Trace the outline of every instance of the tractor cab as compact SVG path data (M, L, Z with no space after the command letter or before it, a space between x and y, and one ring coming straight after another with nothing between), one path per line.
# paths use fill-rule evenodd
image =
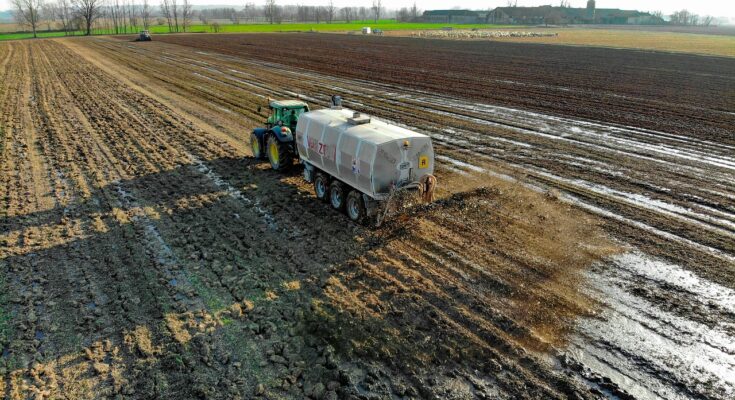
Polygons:
M294 133L299 117L310 110L305 102L298 100L269 100L269 114L265 123L265 127L254 129L251 135L251 147L253 155L256 159L268 158L273 169L278 170L293 165L293 160L298 159L297 149L294 143ZM258 107L259 114L262 107Z
M309 111L308 105L304 102L297 100L273 100L269 102L270 114L267 119L266 123L266 127L270 129L271 128L278 125L288 127L291 131L295 130L298 119L301 114Z

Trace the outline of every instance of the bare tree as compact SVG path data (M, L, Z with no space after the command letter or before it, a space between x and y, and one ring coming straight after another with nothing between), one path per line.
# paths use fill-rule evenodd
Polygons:
M699 21L699 15L692 13L685 9L678 11L673 13L670 17L670 23L674 25L697 25Z
M376 24L380 19L381 14L382 12L382 0L373 0L372 5L372 9L374 17Z
M139 6L131 1L127 5L127 16L131 32L135 32L140 25L139 10Z
M239 25L241 21L241 14L238 12L233 10L233 11L230 15L230 19L233 24Z
M419 17L419 12L420 12L417 6L416 2L414 2L410 10L410 16L413 22L414 22L418 21Z
M71 29L71 25L72 17L70 7L69 0L58 0L56 4L55 11L55 17L62 23L62 28L67 35Z
M135 27L136 31L140 30L140 27L143 25L142 20L142 5L138 4L132 3L132 7L131 11L132 13L131 18L131 22ZM146 29L148 28L144 28L142 29Z
M151 10L149 2L149 0L143 0L141 10L141 17L143 25L144 30L148 30L150 26L151 22Z
M56 12L56 3L43 3L41 7L41 20L45 23L47 32L50 32L55 22Z
M396 20L400 22L409 22L410 20L410 12L408 8L404 7L402 7L402 8L398 10L396 16Z
M162 0L161 5L161 10L168 23L169 28L169 32L179 32L179 8L176 0Z
M327 23L331 23L334 19L336 12L336 8L332 0L330 0L328 4L325 8L325 15Z
M111 20L115 35L121 33L121 29L123 24L122 9L119 0L114 0L114 3L112 3L105 9L109 12L109 16L106 15L104 19L107 20L107 19Z
M300 22L304 22L308 21L308 17L310 12L310 7L302 5L297 5L296 8L296 21Z
M266 17L270 23L270 25L274 23L277 17L277 8L276 1L274 0L266 0L264 12Z
M124 33L127 32L126 6L125 1L126 0L122 0L122 2L121 3L116 1L118 10L117 15L119 26L120 31Z
M255 4L251 2L247 3L246 3L244 11L244 16L246 20L251 22L255 20L257 10Z
M178 5L177 0L169 0L174 26L175 32L179 32L179 28L180 26L179 22L180 14L180 9Z
M44 4L42 0L12 0L12 3L14 11L14 15L17 22L22 25L29 26L32 30L34 39L37 37L37 28L41 20L41 10Z
M71 0L75 13L82 18L85 28L85 34L88 36L92 34L92 27L95 21L100 17L102 8L102 0Z
M183 0L182 9L182 19L183 31L186 32L188 27L191 25L192 15L192 6L189 0Z
M166 19L169 29L169 32L173 32L173 22L170 4L170 0L162 0L160 5L161 11L163 15Z
M714 21L714 17L708 15L703 18L701 24L703 26L708 27L712 25Z
M688 10L684 9L679 11L674 12L670 17L670 23L674 25L689 25L691 21L691 14Z
M352 7L345 7L340 10L342 15L342 17L345 21L346 23L350 23L354 17L354 8Z

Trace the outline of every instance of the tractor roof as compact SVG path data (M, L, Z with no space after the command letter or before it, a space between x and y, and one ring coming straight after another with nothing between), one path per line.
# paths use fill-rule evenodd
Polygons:
M308 105L304 102L297 100L274 100L270 102L270 106L274 108L287 108L289 109L302 108Z

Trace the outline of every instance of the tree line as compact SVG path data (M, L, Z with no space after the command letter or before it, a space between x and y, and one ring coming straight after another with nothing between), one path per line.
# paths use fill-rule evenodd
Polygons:
M700 16L685 9L675 12L669 16L669 24L673 25L694 26L712 26L715 22L715 18L711 16L706 16L700 17Z
M358 6L338 7L330 0L324 6L284 5L277 4L275 0L267 0L261 5L249 2L239 9L228 7L194 10L190 0L154 0L11 0L15 19L18 24L27 27L35 38L40 30L55 31L62 31L68 34L75 34L79 32L90 35L96 32L120 34L133 33L142 28L146 30L155 25L168 27L169 32L187 32L194 21L209 26L218 31L220 21L227 20L235 24L246 23L264 23L303 22L330 23L337 21L351 22L359 20L372 20L377 21L383 18L394 18L402 22L419 21L421 12L415 4L411 7L398 10L387 10L383 7L382 0L372 0L372 6Z
M12 0L13 13L17 23L30 29L36 38L38 31L44 28L48 31L62 31L69 35L80 31L87 35L91 35L95 29L107 33L132 33L141 28L146 29L153 25L163 25L167 24L171 32L186 32L194 17L191 0L161 0L159 5L152 4L151 0L140 0L136 3L132 0L56 0L52 1L38 0Z
M278 5L275 0L266 0L265 4L262 8L262 15L266 21L272 24L286 22L302 22L331 23L338 20L343 21L348 23L357 20L367 20L372 19L376 22L382 18L390 16L395 16L395 12L386 10L383 6L382 0L372 0L372 4L370 7L362 6L337 7L332 0L329 0L326 5L322 6L290 5ZM245 7L245 11L252 10L251 15L258 15L258 7L250 3Z

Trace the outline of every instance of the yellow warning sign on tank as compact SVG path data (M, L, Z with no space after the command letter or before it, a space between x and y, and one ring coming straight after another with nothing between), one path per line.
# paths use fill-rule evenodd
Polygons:
M419 157L419 169L425 169L429 167L429 160L428 156L424 155L423 155Z

